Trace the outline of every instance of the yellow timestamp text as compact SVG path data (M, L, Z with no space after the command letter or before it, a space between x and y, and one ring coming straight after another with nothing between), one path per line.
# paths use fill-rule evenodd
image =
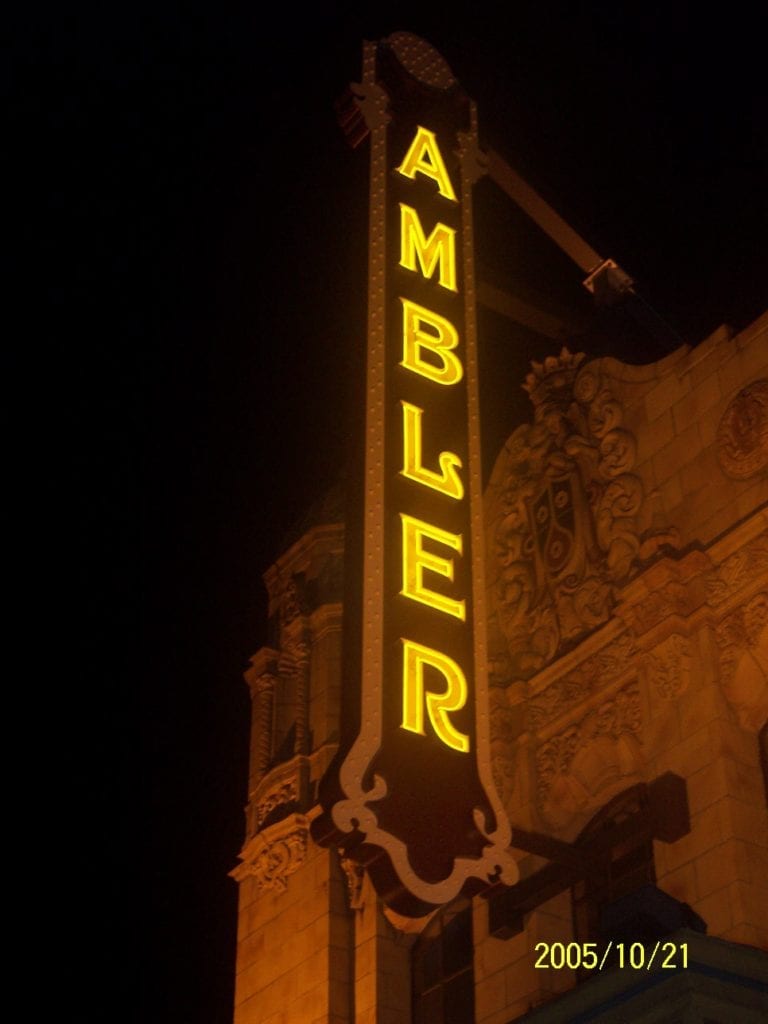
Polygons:
M688 968L688 944L657 940L656 944L638 942L630 943L610 941L604 946L595 942L538 942L535 947L536 958L534 966L538 969L569 969L602 970L616 967L650 971L654 967L663 970Z

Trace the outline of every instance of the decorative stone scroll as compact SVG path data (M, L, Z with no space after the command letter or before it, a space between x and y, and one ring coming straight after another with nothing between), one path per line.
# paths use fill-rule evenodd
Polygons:
M490 490L492 497L489 541L492 608L504 650L491 649L497 668L496 682L505 684L516 678L528 678L608 619L616 603L616 590L665 545L677 546L675 531L653 532L645 529L647 514L643 483L635 472L637 440L623 425L624 411L595 363L581 367L585 354L572 354L564 347L559 356L535 363L525 385L534 407L534 423L515 430L494 470ZM503 666L506 678L498 678L498 665Z
M249 876L255 877L259 890L266 889L280 893L287 889L289 876L298 870L306 858L309 833L309 820L301 815L295 814L257 834L246 846L241 855L243 862L231 874L238 882Z

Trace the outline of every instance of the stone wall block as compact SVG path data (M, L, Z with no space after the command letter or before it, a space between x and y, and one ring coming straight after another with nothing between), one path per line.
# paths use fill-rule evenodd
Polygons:
M673 372L661 380L645 397L645 405L647 417L650 422L654 421L683 397L690 389L690 380L686 377L679 377Z

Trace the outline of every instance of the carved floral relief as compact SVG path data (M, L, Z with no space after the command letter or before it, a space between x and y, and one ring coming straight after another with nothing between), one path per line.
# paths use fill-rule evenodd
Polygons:
M721 684L726 697L742 727L757 732L768 718L768 591L763 591L722 619L715 629L715 638L720 654Z
M768 531L758 536L744 547L735 552L723 561L716 570L709 575L706 582L708 603L715 607L726 602L741 589L768 571Z
M690 681L691 661L691 644L688 638L677 633L673 633L668 637L648 656L647 663L649 682L654 692L664 700L673 700L679 697L688 687Z
M531 698L527 706L529 728L536 732L581 701L600 686L618 678L625 672L637 650L636 642L632 634L626 633L619 637L608 647L591 656L580 664L578 668L557 680Z
M535 753L537 807L543 820L549 827L562 828L578 814L598 805L615 786L639 775L640 767L639 735L641 730L640 692L637 683L631 683L581 719L539 745Z

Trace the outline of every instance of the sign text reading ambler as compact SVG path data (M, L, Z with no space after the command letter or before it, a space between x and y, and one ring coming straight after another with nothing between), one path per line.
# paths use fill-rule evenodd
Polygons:
M378 44L366 44L362 99L371 145L368 347L362 609L360 634L361 693L358 734L335 759L333 783L323 785L324 819L314 833L365 863L380 894L395 911L414 916L495 881L517 882L517 868L509 850L511 830L492 783L489 752L478 402L472 242L471 190L477 142L474 109L440 56L419 38L401 32Z

